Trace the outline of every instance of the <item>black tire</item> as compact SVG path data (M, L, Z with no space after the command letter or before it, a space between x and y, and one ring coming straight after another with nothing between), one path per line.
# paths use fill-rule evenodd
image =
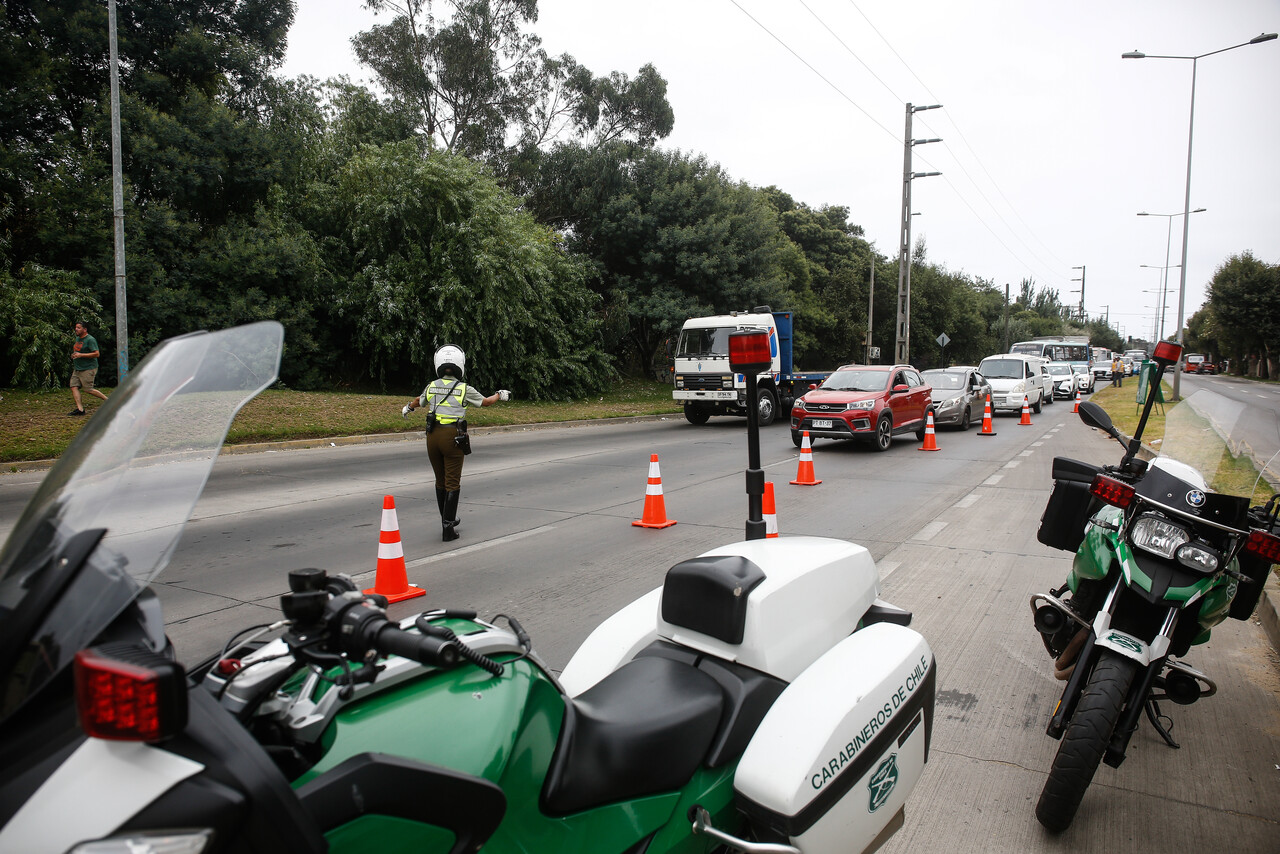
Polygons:
M880 452L887 451L892 443L892 419L890 415L886 414L879 419L877 423L876 432L873 442L873 447Z
M928 417L930 410L926 411L925 419L922 423L920 428L916 432L917 441L923 442L925 439L928 423Z
M1036 808L1037 819L1049 832L1058 833L1070 826L1110 741L1137 669L1134 661L1104 650L1091 675L1066 729Z
M1043 395L1039 394L1036 401L1031 407L1034 413L1040 414L1042 410L1043 400Z
M962 414L959 424L959 431L966 431L969 429L971 422L971 414L970 407L966 406Z
M775 420L777 413L777 406L776 399L772 391L768 389L759 389L757 394L758 422L759 426L763 427L771 425Z
M686 403L684 406L684 414L688 422L694 425L704 425L709 419L710 413L698 404L692 403Z
M802 445L802 433L799 431L791 430L791 438L795 447L799 449Z

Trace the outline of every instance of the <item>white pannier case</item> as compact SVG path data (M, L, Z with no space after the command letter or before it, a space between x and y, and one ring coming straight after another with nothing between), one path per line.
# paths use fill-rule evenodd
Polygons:
M931 738L936 678L934 657L924 637L907 628L886 623L867 626L831 649L787 687L768 712L740 760L734 779L740 807L758 827L766 827L807 854L853 854L874 850L903 824L905 802L922 774Z

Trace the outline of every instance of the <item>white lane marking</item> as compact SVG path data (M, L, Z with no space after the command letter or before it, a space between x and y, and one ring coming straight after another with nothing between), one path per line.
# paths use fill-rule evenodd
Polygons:
M881 582L902 565L897 561L882 561L879 565L879 571Z
M502 545L554 530L556 526L548 525L516 533L503 537L438 554L432 555L406 562L406 567L416 567L443 560L447 560L472 553L495 546ZM353 580L371 577L376 574L376 570L353 576Z
M991 476L983 482L983 486L984 485L992 486L998 484L1002 480L1003 476L998 474Z
M1020 452L1019 456L1024 458L1033 455L1034 451L1029 450L1025 450L1022 452Z
M978 501L979 497L976 493L971 493L958 501L954 506L958 508L966 508L970 507Z
M1004 465L1003 468L1008 469L1016 468L1020 464L1021 460L1011 460Z
M1044 443L1042 440L1041 442L1037 442L1033 443L1031 447L1039 447L1043 445Z
M940 520L936 520L926 525L910 539L925 541L930 540L944 529L948 523Z

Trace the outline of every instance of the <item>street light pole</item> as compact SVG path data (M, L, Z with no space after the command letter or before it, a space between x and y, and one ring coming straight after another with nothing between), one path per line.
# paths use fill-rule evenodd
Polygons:
M108 0L108 7L112 176L114 251L114 275L116 311L117 383L123 382L129 371L128 348L126 278L124 236L124 218L122 180L118 58L117 47L116 5L115 0Z
M1137 216L1156 216L1165 217L1168 223L1167 230L1166 255L1162 284L1162 288L1167 288L1167 271L1180 265L1169 265L1169 257L1171 245L1171 223L1173 217L1184 216L1184 212L1179 212L1167 214L1153 214L1146 212L1138 212ZM1163 340L1163 332L1165 325L1165 318L1162 312L1160 323L1160 335L1159 340ZM1205 212L1206 208L1201 207L1189 212L1191 213ZM1165 300L1162 295L1162 302ZM1144 267L1149 265L1139 265Z
M915 112L937 109L942 105L915 106L907 102L905 124L903 187L900 230L900 259L898 305L895 347L895 359L898 364L909 363L910 333L910 269L911 211L911 185L914 178L936 176L941 172L913 172L912 151L914 145L940 141L940 139L930 139L916 140L912 138L912 117Z
M1194 113L1195 87L1198 59L1246 46L1277 39L1277 33L1262 33L1249 41L1203 54L1192 56L1158 55L1148 55L1136 50L1122 54L1122 59L1165 58L1169 59L1192 60L1193 66L1189 120L1187 172L1184 202L1184 222L1177 324L1177 342L1181 348L1184 342L1183 324L1184 318L1189 230L1193 133L1194 129ZM1180 399L1180 381L1181 371L1175 370L1173 379L1172 398L1175 402Z

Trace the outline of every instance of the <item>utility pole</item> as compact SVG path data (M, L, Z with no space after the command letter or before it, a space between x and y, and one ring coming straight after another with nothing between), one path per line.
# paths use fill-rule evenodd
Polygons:
M1081 270L1082 276L1078 279L1073 279L1070 281L1078 281L1081 283L1079 308L1077 317L1083 324L1085 316L1084 304L1085 302L1085 285L1086 267L1083 265L1076 267L1072 267L1073 270L1077 269Z
M873 343L872 330L873 326L875 263L875 255L873 251L871 258L868 317L866 340L866 358L865 363L871 365L871 352Z
M1010 344L1009 337L1009 329L1010 285L1006 282L1005 295L1004 318L1004 347L1003 352L1008 353Z
M905 122L903 184L900 230L899 277L897 323L895 346L895 359L897 364L908 364L910 348L910 276L911 210L911 182L916 178L940 175L940 172L913 173L912 152L914 145L942 141L938 139L912 139L912 117L915 112L940 108L942 105L915 106L907 102Z
M109 26L110 93L113 212L114 228L114 252L116 317L117 385L125 379L129 371L124 236L124 221L120 140L119 78L118 67L116 15L116 0L108 0Z

